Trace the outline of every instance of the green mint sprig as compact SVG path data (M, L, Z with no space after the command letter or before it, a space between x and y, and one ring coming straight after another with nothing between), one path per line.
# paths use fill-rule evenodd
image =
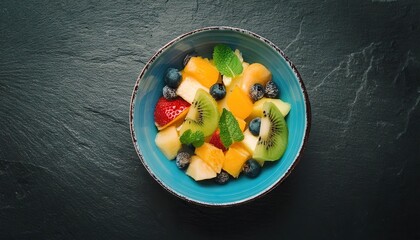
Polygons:
M215 46L213 53L213 59L216 67L220 73L228 77L234 77L242 73L243 69L241 61L231 48L227 46L222 44L219 44Z
M227 148L232 144L235 142L237 142L241 141L245 138L239 126L239 124L235 117L234 117L232 113L224 108L223 110L219 121L220 137L221 140L223 145Z
M182 134L180 138L180 142L183 144L188 145L192 144L195 147L199 147L203 145L204 143L204 133L201 131L197 131L193 132L191 131L193 130L189 129Z

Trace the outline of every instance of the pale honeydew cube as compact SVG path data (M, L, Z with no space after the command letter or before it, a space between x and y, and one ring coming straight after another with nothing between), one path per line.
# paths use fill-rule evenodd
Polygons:
M241 142L242 146L252 155L254 152L256 146L258 142L258 137L253 135L249 130L250 129L246 129L243 134L244 134L244 138Z
M196 155L192 155L189 165L186 171L186 174L191 177L196 181L215 178L217 174L209 165Z
M257 144L258 142L258 137L253 135L249 130L250 129L246 129L244 133L244 138L240 143L252 156L254 152ZM264 165L264 161L262 160L255 160L262 166ZM261 130L260 131L261 133Z
M290 112L291 107L290 103L285 102L279 99L275 99L274 102L274 103L280 111L284 117Z
M248 120L251 120L256 117L262 117L264 103L268 102L272 102L277 107L284 117L290 112L291 107L290 103L285 102L279 99L266 98L262 98L254 103L253 108L251 113L248 117Z
M158 132L155 138L155 142L158 147L167 158L167 159L172 160L175 158L178 152L181 148L181 142L180 142L178 133L175 126L170 126Z
M199 88L203 89L209 93L209 89L204 86L198 82L198 81L193 78L189 76L186 76L178 87L176 91L177 95L184 99L186 101L191 104L193 101L196 93Z

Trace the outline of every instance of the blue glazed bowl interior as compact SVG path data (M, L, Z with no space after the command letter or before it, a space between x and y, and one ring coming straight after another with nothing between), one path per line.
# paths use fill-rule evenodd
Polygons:
M307 113L309 108L304 92L304 86L299 80L298 74L292 69L291 65L274 46L266 40L254 34L244 30L221 27L217 28L207 28L188 33L175 39L162 48L146 65L139 77L132 97L130 118L132 135L135 147L144 165L151 175L165 188L179 197L195 203L207 205L231 205L251 200L269 191L288 175L298 158L303 147L307 133L308 125L308 118ZM213 47L220 43L228 45L233 49L239 49L242 53L245 61L251 63L258 62L266 66L272 72L273 80L279 86L281 94L279 98L291 104L291 110L286 119L289 130L289 140L287 149L280 161L265 164L260 175L254 179L241 176L237 179L229 181L227 185L217 185L211 181L203 182L196 182L177 167L174 161L167 160L154 143L157 130L154 124L153 114L155 105L158 99L162 94L162 89L164 85L163 77L167 68L172 67L183 69L182 63L186 54L194 51L202 56L211 58Z

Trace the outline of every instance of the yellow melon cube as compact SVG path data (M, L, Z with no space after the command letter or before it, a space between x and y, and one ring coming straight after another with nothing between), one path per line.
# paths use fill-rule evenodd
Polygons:
M242 170L244 162L249 159L251 155L245 150L241 148L238 144L234 143L236 144L231 145L229 149L227 151L225 155L225 160L223 164L223 169L235 178L237 178Z
M215 178L218 174L205 162L202 159L195 155L192 155L190 163L186 171L186 174L191 177L196 181L199 181L207 179Z
M209 88L218 81L219 77L219 72L215 66L207 59L200 57L192 57L188 62L183 71L186 74L190 75L201 83L204 87Z
M253 103L250 98L248 94L243 91L237 86L235 86L233 90L227 94L226 99L226 104L228 108L232 113L235 116L241 119L244 119L248 117L252 111L253 105Z
M253 106L251 114L247 117L250 122L253 118L258 117L262 117L263 113L263 107L264 103L268 102L272 102L277 107L284 117L289 113L291 108L291 104L283 101L281 99L277 99L265 98L265 97L255 102Z
M178 133L175 126L171 126L162 130L157 133L155 139L155 143L157 146L166 157L167 159L171 160L175 158L177 154L177 153L181 147L181 142L180 142Z
M255 148L258 142L258 137L253 135L249 130L250 129L246 129L243 133L244 134L244 138L241 142L237 142L231 145L237 147L238 146L243 149L247 151L250 155L251 156L253 155ZM264 160L256 160L262 167L264 164Z
M225 158L224 154L222 150L209 143L205 142L203 145L195 149L195 154L199 157L211 167L215 172L220 173L221 170L224 162Z
M250 153L251 156L254 152L256 146L258 142L258 137L253 135L249 130L250 129L246 129L243 133L244 135L244 139L240 142L237 143L243 146L242 147Z

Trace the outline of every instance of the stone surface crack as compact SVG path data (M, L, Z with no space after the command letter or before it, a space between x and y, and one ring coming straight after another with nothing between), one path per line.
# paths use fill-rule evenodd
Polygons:
M300 23L300 26L297 34L295 38L285 47L284 52L286 52L289 48L291 46L296 42L301 39L302 27L304 20L304 19L303 17Z
M360 51L351 53L347 55L346 54L346 59L342 61L323 78L320 83L315 86L314 88L307 90L310 92L316 91L322 86L325 84L327 79L333 74L339 70L343 69L343 67L346 71L346 77L347 77L351 76L350 71L351 62L353 61L355 57L361 54L366 60L366 52L376 46L380 44L381 43L377 43L373 42L370 45L364 48ZM371 63L370 68L372 65Z
M397 73L393 80L393 83L396 84L399 78L400 78L402 73L404 73L404 72L411 62L412 63L417 62L413 55L410 49L407 53L407 54L403 63L401 64L400 65L397 71Z
M419 95L416 100L412 107L407 110L407 116L405 121L405 125L403 131L402 130L399 134L398 132L396 139L399 140L407 131L409 126L409 122L411 118L413 113L417 108L419 104L420 100L420 95Z
M310 92L317 91L319 87L320 87L325 84L326 78L327 80L330 76L331 75L336 72L342 68L342 65L346 62L340 62L339 65L332 70L322 79L320 83L316 85L313 89L309 89L308 91Z
M78 131L74 130L70 127L67 124L63 123L64 128L67 130L75 141L82 146L83 146L87 148L91 148L93 144L93 143L85 138L80 137L80 133Z
M346 123L348 125L350 122L353 116L354 108L357 102L362 91L367 87L368 77L368 73L371 71L374 58L373 55L370 60L369 65L364 72L362 76L362 80L359 87L356 91L354 99L349 105L350 108L348 116Z
M355 97L352 103L349 104L350 107L353 108L358 100L360 94L363 89L367 86L368 74L371 69L372 69L372 65L374 57L372 56L370 60L369 65L367 68L364 72L362 76L362 81L359 87L356 91Z

